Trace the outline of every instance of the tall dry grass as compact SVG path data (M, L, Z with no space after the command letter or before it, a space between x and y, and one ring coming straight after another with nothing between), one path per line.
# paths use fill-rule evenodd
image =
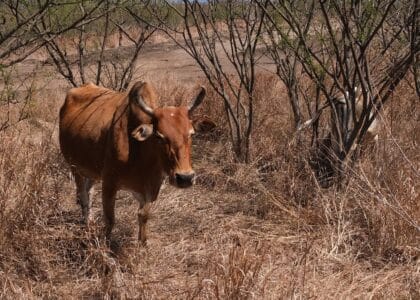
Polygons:
M420 215L419 186L419 103L412 89L402 86L396 91L393 100L383 113L385 128L377 149L350 166L346 182L341 188L321 189L317 183L308 162L310 148L294 136L284 87L272 76L260 75L257 86L256 124L253 134L253 161L248 165L236 163L229 146L228 129L219 100L209 87L207 98L199 112L211 118L218 126L211 132L197 134L194 143L194 161L199 183L192 189L178 190L165 185L157 202L153 205L149 229L150 234L148 247L137 246L136 202L128 194L120 193L117 202L117 224L109 248L101 237L102 219L100 191L96 191L93 206L94 223L89 232L84 228L80 210L74 200L74 187L57 145L54 122L63 95L41 95L34 107L29 120L0 133L0 298L165 298L194 299L365 298L390 298L415 299L420 297L419 226ZM178 104L193 96L193 90L180 87L176 81L161 80L158 86L163 103Z

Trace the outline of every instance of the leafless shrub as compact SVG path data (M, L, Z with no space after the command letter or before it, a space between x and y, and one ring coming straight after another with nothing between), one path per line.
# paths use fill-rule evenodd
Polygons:
M99 16L96 13L102 5L101 1L95 4L91 3L88 8L80 14L75 14L74 9L79 3L79 1L58 3L54 1L50 0L32 2L17 0L7 0L0 3L0 68L8 67L21 61L42 47L49 41L62 34L70 30L83 26ZM42 30L37 30L39 26L43 26ZM50 21L46 27L46 20Z
M316 142L319 150L316 155L318 162L313 165L318 169L321 184L328 186L329 174L341 176L347 163L355 159L354 151L364 138L384 105L413 64L419 51L418 28L418 1L382 1L342 3L338 1L312 1L308 2L276 1L258 1L261 8L266 11L270 29L275 31L275 35L271 34L268 45L271 55L277 64L278 73L287 86L295 117L295 124L299 123L300 116L298 95L302 95L308 108L309 116L305 124L313 126L313 136L311 140ZM318 137L318 119L323 110L329 106L331 113L331 130L327 137ZM305 95L305 91L299 90L300 82L296 80L296 72L302 70L316 87L315 96ZM323 97L326 101L320 104ZM324 166L327 171L321 171Z
M140 20L132 11L133 7L129 8L124 3L115 5L109 1L105 1L101 17L93 21L88 26L82 26L72 31L66 36L60 36L61 41L57 39L44 39L49 56L58 71L72 86L76 87L89 82L93 82L118 91L125 90L133 78L137 70L136 62L143 46L155 30ZM79 9L83 15L88 8L89 3L80 3ZM39 26L38 31L42 32L51 25L45 21ZM123 48L123 39L128 42ZM134 25L138 30L130 30ZM125 19L119 18L122 13Z
M31 71L30 73L24 76L20 76L15 68L11 67L11 68L0 70L0 132L11 126L15 125L21 121L28 119L31 115L35 99L39 91L42 87L38 86L37 82L38 75L36 70Z
M28 118L35 92L38 88L35 83L37 67L23 78L16 72L13 66L35 53L55 39L71 31L82 28L94 20L99 18L108 11L114 9L114 3L101 10L102 2L95 3L91 2L79 14L73 10L83 1L68 2L44 1L34 1L9 0L0 2L0 108L1 112L0 121L0 131Z
M182 5L174 4L166 0L163 5L148 5L147 8L158 23L156 27L165 32L176 44L187 52L198 64L205 75L210 85L222 99L224 107L224 112L228 120L230 136L233 150L238 161L250 162L251 137L253 128L255 98L254 94L256 67L258 59L257 48L262 30L262 26L265 13L259 9L255 2L239 1L212 1L204 3L187 1L183 1ZM180 23L174 23L172 19L167 17L172 15L179 19ZM154 24L150 20L149 24Z

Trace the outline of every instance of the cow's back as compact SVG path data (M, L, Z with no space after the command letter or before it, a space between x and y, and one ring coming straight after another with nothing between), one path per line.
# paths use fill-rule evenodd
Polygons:
M63 154L67 161L86 176L93 178L99 178L103 168L104 159L107 147L107 138L115 111L122 105L126 98L126 94L122 93L118 93L92 84L88 84L81 87L72 89L68 92L64 103L60 111L60 146Z

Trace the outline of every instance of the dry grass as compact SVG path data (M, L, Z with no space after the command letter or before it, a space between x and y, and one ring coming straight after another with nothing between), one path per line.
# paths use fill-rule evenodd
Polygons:
M319 188L305 158L308 149L294 141L291 131L291 122L283 87L273 78L265 77L258 81L257 122L253 138L253 161L249 166L235 163L228 145L227 129L218 100L211 90L200 112L211 117L219 125L214 133L197 136L194 146L194 160L199 179L196 187L186 190L178 190L165 185L158 200L153 206L149 229L149 243L147 248L138 246L136 240L136 201L123 192L117 202L117 224L110 249L101 238L102 216L99 190L95 195L93 206L95 223L87 232L81 223L81 213L74 200L74 186L52 135L54 122L63 93L55 101L45 102L45 95L40 95L29 121L0 133L0 298L140 298L151 299L184 298L237 299L324 298L383 298L416 299L420 298L419 225L420 215L419 182L419 104L412 90L403 86L396 92L394 102L385 112L386 130L376 154L363 157L357 165L351 166L348 181L342 190ZM163 79L158 87L162 92L162 101L177 103L192 96L193 90L176 87L178 83ZM40 126L42 120L50 122L49 126ZM38 134L35 142L31 137Z

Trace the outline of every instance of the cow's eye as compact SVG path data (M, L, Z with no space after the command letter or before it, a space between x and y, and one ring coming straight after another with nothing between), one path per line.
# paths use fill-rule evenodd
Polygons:
M155 135L161 139L165 139L164 135L159 132L160 131L155 131Z

